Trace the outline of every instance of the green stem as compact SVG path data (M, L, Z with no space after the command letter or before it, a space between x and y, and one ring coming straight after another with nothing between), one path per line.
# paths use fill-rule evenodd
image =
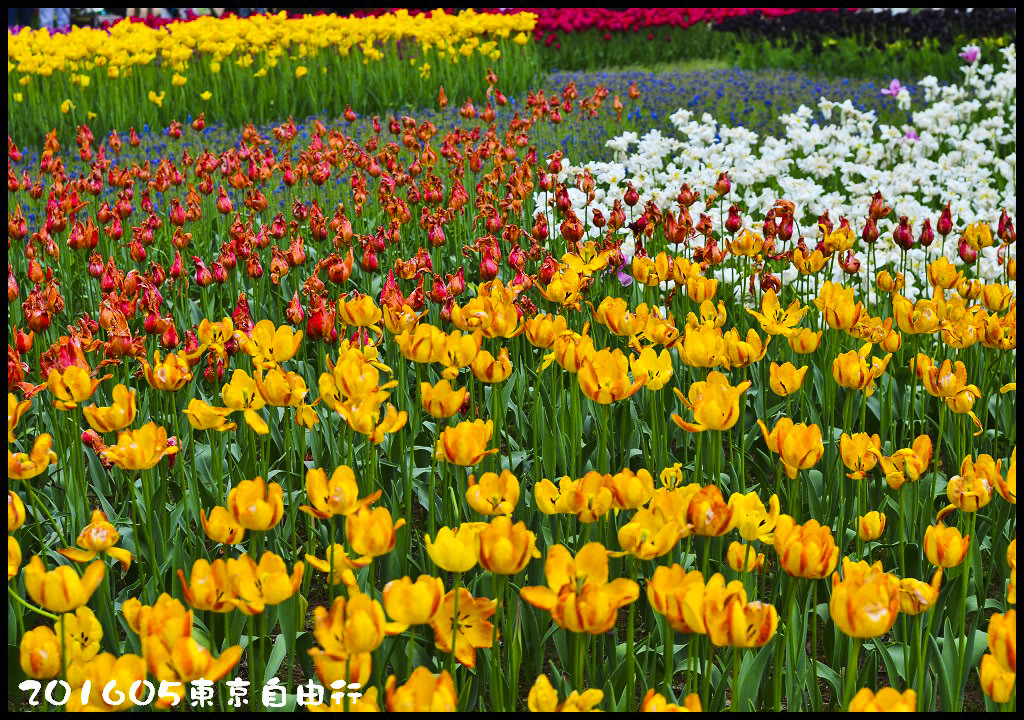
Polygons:
M922 534L929 522L934 506L934 501L938 480L938 466L945 426L946 416L946 406L944 402L939 402L939 433L936 440L933 457L933 468L931 492L926 499L924 516L920 525Z
M708 648L708 655L704 666L701 680L702 686L700 697L703 707L709 707L710 701L709 689L716 647L709 639Z
M918 666L918 681L917 685L918 711L924 711L928 710L930 706L927 702L925 695L925 680L927 665L927 658L930 648L929 641L934 620L937 613L934 608L929 611L929 616L923 637L918 631L918 640L920 649L923 641L923 649L919 650Z
M58 616L36 607L28 603L22 598L8 585L8 595L28 610L36 613L54 621L58 621Z
M628 612L626 646L626 652L629 665L627 672L627 697L630 709L635 701L635 676L634 671L637 666L635 660L634 630L635 610L636 603L634 602L629 604ZM629 571L628 577L632 578L636 577L636 560L634 556L630 556L628 563Z
M860 650L863 642L863 638L853 637L849 663L846 669L846 674L843 699L843 707L848 707L854 696L857 676Z
M967 596L971 565L971 553L968 549L962 567L960 618L960 641L958 649L958 683L957 687L958 699L955 705L958 711L963 709L966 667L967 633ZM968 534L976 543L975 531L977 512L971 512L969 516L969 529Z
M664 676L664 691L667 697L672 693L672 682L674 671L674 632L670 625L668 617L664 615L663 634Z
M783 664L784 656L784 647L783 639L776 633L775 640L773 676L772 678L775 707L775 712L781 712L782 690L782 679L784 672ZM784 612L782 619L785 623L786 642L796 630L789 623L797 585L797 579L787 575L787 586L783 606Z
M818 665L817 650L818 646L817 637L817 587L818 585L816 581L812 581L812 603L810 620L812 624L811 656L812 670L812 676L811 678L813 690L812 697L812 704L816 712L823 712L823 706L820 688L817 681L818 675Z
M739 703L739 679L741 663L741 654L742 648L736 646L733 650L733 664L732 693L731 712L737 712L740 710Z
M584 664L586 653L587 637L586 633L575 633L576 641L575 675L574 679L576 690L581 693L585 690L585 677Z

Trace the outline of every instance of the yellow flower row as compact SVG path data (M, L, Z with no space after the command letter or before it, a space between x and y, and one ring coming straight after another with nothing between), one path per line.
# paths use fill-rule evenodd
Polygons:
M156 29L141 23L120 23L108 31L90 28L75 28L66 35L50 35L48 31L24 28L16 35L8 33L8 71L49 76L55 71L74 72L107 66L110 77L123 76L117 69L137 65L148 65L157 59L182 72L197 52L209 57L211 71L218 72L221 61L238 53L240 64L250 65L254 54L266 53L266 61L273 66L283 54L301 58L327 48L335 48L343 56L358 46L368 58L382 59L378 44L414 40L424 52L434 47L454 58L479 54L490 56L497 51L497 38L525 44L537 20L533 13L493 14L466 10L453 15L437 9L429 16L402 11L366 18L323 15L288 18L286 14L217 19L208 16L188 23L175 23Z

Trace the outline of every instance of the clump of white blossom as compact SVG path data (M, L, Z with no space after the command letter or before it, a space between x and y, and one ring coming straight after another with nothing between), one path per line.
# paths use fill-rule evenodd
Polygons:
M877 224L880 234L871 268L899 267L902 251L891 238L902 214L911 220L916 240L925 219L930 217L933 231L944 204L950 202L956 231L945 241L944 254L959 267L956 238L967 225L980 221L991 223L993 234L1002 209L1016 219L1016 45L1001 49L1002 69L973 62L964 66L965 84L942 86L931 75L918 83L923 92L922 108L912 113L912 123L896 127L878 122L875 112L857 110L849 99L839 103L822 97L818 104L826 124L813 123L814 111L805 106L781 117L786 129L783 137L761 136L745 128L721 125L707 112L699 118L682 108L669 118L679 135L671 138L654 129L646 133L626 132L608 141L607 146L616 152L612 162L563 163L558 179L569 184L569 198L576 213L586 222L595 208L607 216L616 198L622 198L630 182L639 193L638 214L650 199L663 211L672 207L683 182L707 197L722 170L728 173L733 186L721 209L716 205L707 211L716 233L721 233L727 206L738 204L745 226L759 232L762 219L779 198L794 202L798 230L812 248L818 237L817 218L827 210L835 224L845 216L858 234L857 253L863 259L865 246L859 239L873 194L878 191L895 212ZM927 251L917 243L907 254L905 295L912 299L930 292L925 265L943 252L941 235L935 241ZM997 282L1004 278L1003 268L997 264L997 244L982 251L972 275ZM575 178L587 168L596 181L595 200L587 207L585 195L573 187ZM630 258L634 249L631 234L624 228L623 254ZM831 280L850 282L836 262ZM792 266L782 273L786 283L796 278ZM740 292L738 278L725 277L726 282ZM691 207L694 223L705 205ZM536 196L538 207L544 207L544 195ZM591 238L600 232L588 223ZM549 207L549 223L556 223Z

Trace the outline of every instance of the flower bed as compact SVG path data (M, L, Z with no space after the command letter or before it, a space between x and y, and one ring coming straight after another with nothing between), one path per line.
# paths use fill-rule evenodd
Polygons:
M432 710L961 709L979 685L990 710L1010 702L1015 685L1015 208L1009 184L990 202L965 186L888 193L886 175L856 180L813 196L823 146L835 148L837 167L893 140L858 110L821 104L837 121L816 131L796 111L785 139L675 117L687 139L619 137L614 143L644 194L596 164L575 169L558 153L537 153L536 141L604 129L617 111L608 87L586 92L568 82L554 97L532 91L518 113L494 125L487 110L463 104L453 125L417 118L206 132L203 118L143 137L78 129L75 146L18 135L9 139L9 653L19 654L19 701L100 710L174 707ZM914 115L922 173L934 149L976 159L975 174L994 178L1015 153L1015 60L998 72L976 68L966 89L919 85L939 98ZM916 201L934 222L926 281L910 275L925 229L898 220ZM965 116L990 138L951 129ZM961 263L937 254L955 243ZM889 239L912 250L893 258Z
M86 123L102 133L150 124L165 126L200 108L210 120L240 127L247 122L268 122L293 115L302 117L323 112L337 118L349 107L358 112L379 112L386 108L433 105L440 84L460 103L470 96L482 101L489 67L506 79L506 92L522 92L537 72L536 55L528 37L535 20L530 14L477 14L469 9L453 16L437 11L429 17L402 11L369 19L322 15L288 18L286 14L218 19L209 17L152 28L143 23L122 22L107 30L76 28L65 35L24 29L14 36L9 31L8 130L19 137L39 136L56 127L62 140L72 138L76 126Z

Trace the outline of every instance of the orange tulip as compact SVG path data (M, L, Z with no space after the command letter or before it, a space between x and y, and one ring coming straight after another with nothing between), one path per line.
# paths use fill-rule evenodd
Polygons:
M779 516L774 535L774 547L779 557L780 566L791 576L815 579L821 579L833 572L838 561L839 549L834 542L830 528L812 519L801 525L796 523L792 517L784 514Z
M373 509L364 504L346 518L346 536L351 547L357 554L375 557L387 554L393 549L397 539L396 533L406 522L404 517L393 523L390 511L386 508L380 507Z
M493 431L493 421L478 419L474 421L464 421L453 427L446 428L439 437L436 449L436 457L439 461L448 462L463 466L471 466L477 464L487 455L499 452L498 447L488 450L484 449L491 439Z
M284 513L282 487L276 483L267 484L261 476L251 480L244 480L229 492L226 504L227 508L238 524L249 530L269 530L278 524Z
M774 429L769 433L764 423L760 419L756 420L762 431L765 441L770 451L778 454L790 479L795 479L799 470L812 468L824 454L824 447L820 428L815 424L808 426L804 423L794 424L790 418L783 417L778 420Z
M444 653L452 653L454 643L454 653L457 660L466 667L475 668L475 650L482 648L491 648L494 635L493 626L488 620L496 611L497 601L484 598L474 598L467 589L459 587L458 592L458 613L456 617L456 591L452 590L445 595L439 608L430 621L435 637L435 647Z

